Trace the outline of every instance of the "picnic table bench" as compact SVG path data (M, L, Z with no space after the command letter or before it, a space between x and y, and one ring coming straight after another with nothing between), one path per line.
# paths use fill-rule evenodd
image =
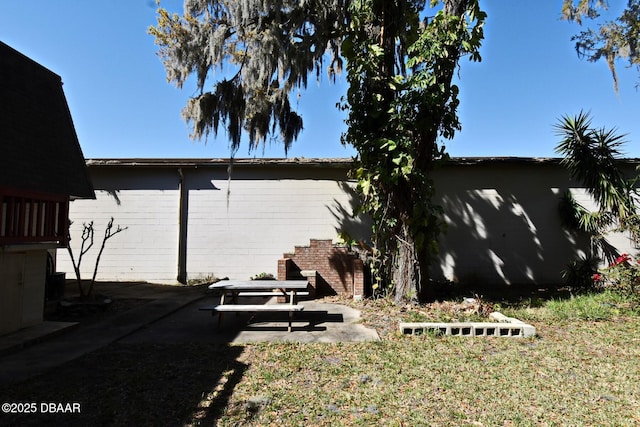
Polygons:
M198 308L204 311L211 311L213 315L218 314L218 328L222 324L223 312L289 312L289 318L288 331L291 332L292 327L293 313L304 309L303 305L297 304L298 297L310 294L307 291L309 284L307 280L291 280L279 281L275 280L253 281L229 281L225 280L209 285L208 289L221 291L220 303L216 305L209 305ZM238 304L238 297L254 297L261 296L267 297L278 296L285 297L288 302L271 304Z

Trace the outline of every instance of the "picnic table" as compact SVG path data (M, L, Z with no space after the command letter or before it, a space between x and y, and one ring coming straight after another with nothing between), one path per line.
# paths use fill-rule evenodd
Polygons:
M218 328L221 324L223 312L289 312L289 318L288 331L291 332L292 326L293 313L304 309L303 305L297 304L298 297L308 295L309 282L305 280L287 280L283 281L273 280L231 281L225 280L209 285L208 289L221 291L220 304L200 307L200 310L208 310L218 314ZM264 304L238 304L239 297L260 297L284 297L286 303Z

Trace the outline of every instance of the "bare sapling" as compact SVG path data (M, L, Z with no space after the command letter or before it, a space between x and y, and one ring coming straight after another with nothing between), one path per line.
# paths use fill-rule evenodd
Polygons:
M94 243L94 235L95 233L94 222L84 223L81 238L82 242L80 246L80 251L77 260L75 259L71 245L68 245L68 251L73 265L80 296L82 300L92 299L94 286L101 257L106 245L107 240L128 228L117 225L114 231L113 226L114 219L112 216L106 227L99 252L96 258L93 274L91 279L87 287L83 286L80 268L83 257L90 249ZM71 221L68 223L71 225Z

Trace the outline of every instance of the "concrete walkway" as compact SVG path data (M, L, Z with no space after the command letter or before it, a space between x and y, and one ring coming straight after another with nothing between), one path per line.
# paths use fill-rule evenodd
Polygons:
M85 325L71 323L49 322L8 335L0 336L0 386L20 381L48 370L117 341L123 343L179 343L186 342L243 343L263 341L324 342L346 342L375 340L379 339L377 332L358 323L360 312L344 305L303 301L306 310L295 314L292 332L287 332L287 314L263 313L254 316L226 314L221 328L217 324L217 316L198 310L198 306L216 303L217 297L213 296L204 286L192 287L181 287L128 283L101 285L99 292L110 296L114 299L134 299L149 300L131 309L109 316L98 322Z

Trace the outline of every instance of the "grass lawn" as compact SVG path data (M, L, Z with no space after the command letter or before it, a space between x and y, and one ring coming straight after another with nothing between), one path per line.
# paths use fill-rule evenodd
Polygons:
M288 426L326 425L399 426L640 426L640 318L624 303L608 295L531 304L515 309L502 306L503 312L534 324L539 336L529 339L416 336L401 336L395 333L398 321L426 321L433 313L433 309L399 309L383 302L360 302L365 322L378 327L383 338L380 342L331 344L285 344L227 345L201 344L125 345L116 343L31 380L0 390L0 402L80 402L81 414L35 414L16 416L0 415L0 425L155 425Z

